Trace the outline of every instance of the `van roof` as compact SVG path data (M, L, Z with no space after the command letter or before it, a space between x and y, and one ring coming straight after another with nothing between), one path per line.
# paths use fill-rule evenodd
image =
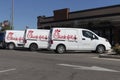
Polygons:
M90 29L78 28L64 28L56 27L51 29L73 29L84 30L88 30Z

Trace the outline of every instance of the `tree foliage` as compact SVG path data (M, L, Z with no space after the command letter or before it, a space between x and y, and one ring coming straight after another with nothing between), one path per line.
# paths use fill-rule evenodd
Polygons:
M0 26L1 27L0 31L11 30L10 21L6 20L2 22L1 21Z

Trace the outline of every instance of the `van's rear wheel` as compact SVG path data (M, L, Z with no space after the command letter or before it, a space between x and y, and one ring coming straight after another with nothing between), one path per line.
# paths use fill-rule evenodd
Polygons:
M36 51L38 49L38 45L34 43L30 45L29 49L32 51Z
M99 53L104 53L105 51L105 47L102 45L98 45L100 46L97 46L96 52Z
M8 45L8 49L11 50L15 49L15 44L13 43L9 43Z
M65 52L66 50L65 46L63 45L58 45L55 51L57 53L61 54Z

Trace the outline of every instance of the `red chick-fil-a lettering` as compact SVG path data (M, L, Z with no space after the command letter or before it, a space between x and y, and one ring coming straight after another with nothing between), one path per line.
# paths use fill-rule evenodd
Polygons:
M7 40L12 40L13 39L13 35L14 33L13 32L9 32L7 36Z
M29 32L28 30L27 38L28 38L31 39L29 38L38 39L38 35L33 35L34 31L30 30Z
M7 36L7 40L12 40L19 41L19 42L23 41L23 37L16 37L12 36L15 34L13 32L9 32Z
M76 35L69 35L71 34L64 35L60 34L61 30L57 29L56 29L53 35L54 38L57 39L61 39L72 40L76 40Z
M47 40L47 35L43 35L39 34L41 35L37 34L38 35L32 34L35 32L31 30L29 32L28 30L27 38L30 39L34 39L43 40Z

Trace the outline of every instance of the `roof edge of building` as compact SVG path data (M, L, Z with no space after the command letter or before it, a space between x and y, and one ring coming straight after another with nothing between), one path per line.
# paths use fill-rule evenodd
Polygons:
M82 10L70 12L69 14L77 13L82 12L84 12L96 10L105 9L109 8L120 7L120 4L116 4L118 5L114 5L101 7L89 9Z

